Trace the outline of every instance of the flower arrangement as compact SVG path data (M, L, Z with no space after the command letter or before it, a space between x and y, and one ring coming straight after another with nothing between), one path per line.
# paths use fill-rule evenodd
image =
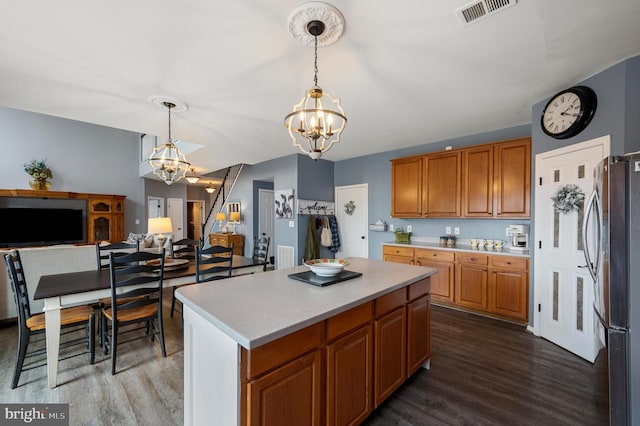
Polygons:
M575 184L569 184L559 188L555 195L550 199L553 201L555 210L562 213L568 213L574 210L578 210L584 204L585 196L584 192Z
M30 162L24 164L24 170L27 174L31 175L33 179L38 180L45 180L53 178L50 168L46 165L46 159L39 161L33 160Z

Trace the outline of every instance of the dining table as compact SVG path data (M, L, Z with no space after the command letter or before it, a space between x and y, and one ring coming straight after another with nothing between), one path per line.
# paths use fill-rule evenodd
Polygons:
M102 298L110 297L110 269L97 270L93 270L47 275L42 275L39 280L34 295L34 300L43 300L44 304L47 366L48 385L51 389L57 386L57 379L61 323L60 322L60 310L64 307L73 306L95 302ZM190 260L179 268L165 268L163 276L163 287L169 287L194 283L196 269L194 260ZM267 261L258 261L248 257L234 255L232 261L232 276L244 275L264 271L267 264Z

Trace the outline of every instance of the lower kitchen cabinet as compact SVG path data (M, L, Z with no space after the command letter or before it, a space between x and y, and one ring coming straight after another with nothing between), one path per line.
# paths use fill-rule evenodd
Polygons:
M414 373L430 358L430 325L431 299L429 295L425 295L407 304L407 378Z
M427 362L430 356L430 278L426 278L360 305L342 313L254 349L241 351L242 425L356 425L361 423L412 374Z
M275 426L288 425L321 425L320 411L321 407L321 352L316 350L290 362L270 373L248 383L247 390L250 407L248 416L249 424L256 425L271 425ZM287 409L283 409L284 402Z
M368 324L331 343L327 344L327 425L358 425L372 412L372 385L373 335L372 326Z
M418 266L430 267L439 270L436 274L431 277L431 294L434 301L438 301L454 303L454 283L455 269L454 265L455 257L455 253L441 250L415 249L415 257L414 264ZM395 261L394 259L384 259L388 261Z
M505 258L496 259L495 256L492 260L492 266L489 287L489 310L497 314L524 321L528 319L528 284L527 259Z
M458 307L466 310L521 323L528 323L529 267L529 259L525 257L479 252L419 248L385 245L383 249L383 260L392 262L407 263L438 269L438 273L431 276L431 299L433 303ZM410 257L412 251L414 256Z
M406 355L407 351L406 336L406 310L407 294L406 289L400 289L376 299L374 328L375 332L374 341L375 348L374 375L374 407L377 407L403 383L406 377Z
M414 252L413 248L392 246L383 246L383 260L396 263L414 264Z

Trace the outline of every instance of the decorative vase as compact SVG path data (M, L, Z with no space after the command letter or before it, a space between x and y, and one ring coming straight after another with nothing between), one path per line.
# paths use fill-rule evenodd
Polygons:
M40 190L44 191L49 190L51 186L51 182L47 180L34 179L29 181L29 183L30 187L34 190Z

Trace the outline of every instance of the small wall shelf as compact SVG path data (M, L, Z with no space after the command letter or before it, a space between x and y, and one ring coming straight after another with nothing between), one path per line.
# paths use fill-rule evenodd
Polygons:
M335 206L334 202L322 201L309 200L305 200L299 199L298 204L297 210L299 215L308 215L312 214L323 215L335 215Z

